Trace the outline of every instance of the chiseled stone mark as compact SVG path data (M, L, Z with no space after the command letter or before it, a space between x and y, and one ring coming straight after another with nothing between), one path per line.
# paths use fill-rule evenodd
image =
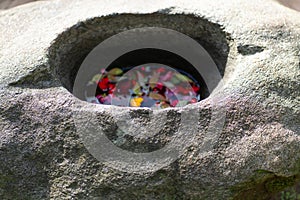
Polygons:
M8 84L10 86L17 87L36 88L46 88L53 87L59 85L47 67L42 65L43 66L38 67L29 73L21 77L17 80Z
M238 45L237 50L238 48L238 53L242 54L243 55L251 55L262 52L264 51L265 47L258 46L254 45L248 44L246 45Z

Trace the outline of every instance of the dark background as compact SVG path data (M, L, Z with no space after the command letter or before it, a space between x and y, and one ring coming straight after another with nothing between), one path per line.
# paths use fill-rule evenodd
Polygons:
M34 1L38 1L36 0L0 0L0 9L6 9L17 6L23 4Z

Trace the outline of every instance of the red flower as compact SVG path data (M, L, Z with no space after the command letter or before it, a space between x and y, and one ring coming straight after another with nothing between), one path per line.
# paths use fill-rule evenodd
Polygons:
M161 73L165 72L165 68L161 67L160 69L159 67L156 71L157 73Z
M197 103L198 102L196 98L192 98L190 102L191 103Z
M108 89L109 89L108 93L111 94L114 92L115 88L116 85L112 83L109 83L108 85Z
M157 82L156 87L158 90L162 90L164 86L162 83L158 83Z
M99 81L98 85L100 89L105 90L107 90L109 86L108 85L109 81L108 77L104 77L103 79Z
M200 89L201 88L193 84L192 87L195 93L198 93Z
M99 96L97 97L100 103L103 104L110 104L111 100L111 96L107 96L103 97L104 96Z
M132 85L136 85L137 81L136 83L136 80L133 80L131 81Z
M177 99L173 101L172 101L170 105L173 107L177 107L175 106L177 105L179 101Z
M186 95L189 94L189 90L188 89L181 86L177 86L176 89L179 93Z

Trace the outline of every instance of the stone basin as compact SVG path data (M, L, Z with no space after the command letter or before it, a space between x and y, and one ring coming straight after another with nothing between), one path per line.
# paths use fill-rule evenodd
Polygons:
M271 0L238 0L230 2L225 0L155 1L140 2L140 1L55 0L30 3L0 12L0 199L269 199L275 194L300 181L299 81L300 53L300 13ZM94 47L107 38L123 31L145 27L159 27L171 29L185 34L194 39L204 47L214 61L222 78L223 87L199 103L180 108L155 113L156 121L147 120L149 109L122 108L111 106L92 105L77 98L72 94L74 80L83 60ZM118 163L117 167L106 160L100 160L95 157L82 139L80 132L88 125L89 115L96 116L108 139L121 148L134 153L129 155L141 156L170 144L179 126L178 115L187 111L198 112L196 123L180 133L179 139L192 134L193 138L188 140L175 159L164 158L145 170L135 170L139 163ZM147 129L143 129L140 135L134 135L121 141L115 132L116 126L115 118L129 114L132 120L128 130L135 131L138 126L161 126L160 132L151 134ZM211 126L213 135L209 148L203 148ZM89 114L78 117L78 108ZM169 116L166 121L161 120L166 112ZM106 152L108 156L115 152Z

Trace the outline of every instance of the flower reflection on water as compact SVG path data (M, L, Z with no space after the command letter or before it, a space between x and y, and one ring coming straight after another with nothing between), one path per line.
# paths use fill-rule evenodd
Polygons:
M161 109L163 108L184 106L188 104L200 102L200 85L190 74L159 64L155 65L143 65L132 68L114 68L107 71L103 69L99 74L94 75L87 85L87 87L93 87L95 92L94 94L85 95L88 102L100 104L121 106L138 107L147 107Z

